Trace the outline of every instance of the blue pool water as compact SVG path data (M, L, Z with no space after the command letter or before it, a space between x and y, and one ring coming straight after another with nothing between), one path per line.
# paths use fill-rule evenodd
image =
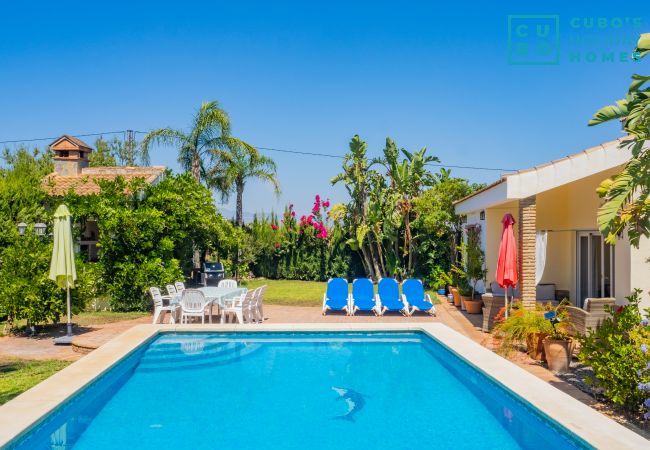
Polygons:
M435 448L472 449L560 449L589 448L586 444L468 364L433 339L421 333L336 333L164 334L137 351L57 410L13 446L18 449L205 449L431 449Z

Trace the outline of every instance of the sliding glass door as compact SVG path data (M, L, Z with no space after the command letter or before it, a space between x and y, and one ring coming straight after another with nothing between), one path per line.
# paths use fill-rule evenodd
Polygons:
M586 298L593 298L612 297L614 294L614 247L605 243L601 234L597 231L589 232L581 231L577 233L577 278L576 282L577 288L577 305L582 306Z

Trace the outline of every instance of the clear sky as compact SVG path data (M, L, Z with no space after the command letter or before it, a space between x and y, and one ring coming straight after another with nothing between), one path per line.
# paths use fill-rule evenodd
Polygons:
M197 1L157 2L2 2L0 17L0 141L129 129L145 131L163 126L186 127L201 101L218 100L231 116L234 134L257 146L343 155L352 136L357 133L369 143L369 154L378 156L387 135L395 139L399 146L414 150L425 146L447 164L523 169L621 136L617 124L589 128L585 125L595 109L623 96L633 71L646 72L628 59L637 34L650 31L650 9L642 9L639 2L586 1L408 2L305 2ZM339 170L340 160L263 151L276 160L283 194L277 199L268 186L252 183L246 189L244 208L247 212L275 210L290 202L306 213L315 193L336 201L346 200L343 188L332 188L328 181ZM483 183L497 179L500 172L454 169L452 173ZM152 163L178 168L174 149L158 149L152 156ZM546 15L552 18L514 18L510 15ZM231 214L233 207L227 204L223 212Z

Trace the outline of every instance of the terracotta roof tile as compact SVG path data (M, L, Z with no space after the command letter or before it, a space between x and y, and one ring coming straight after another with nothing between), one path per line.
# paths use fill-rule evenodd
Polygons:
M44 178L42 185L47 192L51 195L64 195L72 190L79 195L93 195L101 192L97 180L113 180L119 176L121 176L128 181L138 178L142 178L148 183L154 183L166 170L166 166L150 166L148 167L93 167L83 168L81 174L77 176L63 176L53 173Z

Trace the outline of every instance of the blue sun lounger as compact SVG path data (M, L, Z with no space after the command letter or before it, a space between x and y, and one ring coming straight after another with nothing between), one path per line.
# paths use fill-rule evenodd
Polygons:
M398 282L392 278L382 278L378 284L378 302L380 305L380 314L382 315L387 311L393 311L400 312L408 317L409 311L407 306L400 297Z
M430 296L426 294L421 280L417 279L407 279L402 284L402 294L404 303L412 308L409 314L410 316L416 311L420 311L425 312L431 315L436 315L436 309L431 300Z
M374 288L373 282L367 278L361 278L353 280L351 299L351 315L354 315L358 311L372 311L376 314L379 314L379 309L375 299Z
M322 314L325 315L327 310L340 311L345 311L347 315L350 313L349 306L348 281L342 278L333 278L328 280L327 287L323 300L323 305Z

